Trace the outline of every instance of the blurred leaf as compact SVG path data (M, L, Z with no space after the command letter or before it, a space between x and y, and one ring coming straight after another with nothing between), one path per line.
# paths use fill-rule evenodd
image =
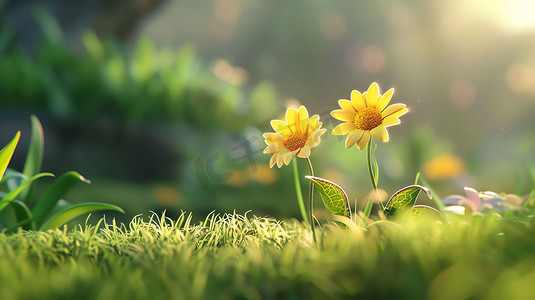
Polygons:
M322 197L323 201L325 205L329 210L332 214L337 215L344 216L350 218L351 214L350 206L346 195L344 191L341 187L334 183L325 179L317 177L309 176L304 177L316 183L316 186Z
M101 61L105 56L105 50L102 44L95 33L92 31L87 30L83 33L82 37L82 41L88 53L93 59L97 61Z
M279 105L276 104L277 95L275 87L271 83L267 82L262 82L257 85L253 91L250 96L250 108L252 119L258 121L267 120L275 117L279 109Z
M112 210L124 213L124 211L119 207L111 204L103 203L92 203L88 202L74 205L66 207L58 212L44 223L38 230L45 230L54 229L79 216L83 214L101 210Z
M1 180L7 168L18 143L20 136L20 131L18 131L12 140L1 150L0 151L0 180Z
M55 44L60 44L64 42L62 31L59 25L54 18L48 11L41 7L37 6L33 6L31 9L31 13L35 20L38 24L47 42Z
M155 54L155 47L153 43L148 39L143 39L138 42L132 64L132 74L134 78L137 82L145 82L149 80L152 76L154 71L155 64L154 60Z
M31 123L32 125L30 142L26 159L23 171L23 173L28 179L35 175L38 174L41 168L44 146L44 135L42 126L38 118L34 114L31 117ZM31 185L20 193L20 199L27 204L31 195L32 186Z
M54 176L54 174L50 173L41 173L32 177L25 181L23 181L21 185L14 190L5 195L0 202L0 210L4 209L9 203L11 201L15 199L19 194L19 193L35 181L36 179L47 176Z
M414 204L420 191L423 190L429 198L432 198L431 194L428 188L418 185L412 185L401 189L392 195L390 199L386 204L384 212L387 217L390 217L396 214L396 212L403 209L412 207Z
M430 217L434 218L438 217L445 220L445 218L443 214L442 214L436 209L432 207L425 205L414 205L411 211L411 215L415 216L419 216Z
M66 194L75 183L82 182L91 183L81 175L75 171L71 171L64 174L54 181L45 191L38 200L32 212L34 216L37 227L44 222L46 218L51 212L54 208L59 200Z

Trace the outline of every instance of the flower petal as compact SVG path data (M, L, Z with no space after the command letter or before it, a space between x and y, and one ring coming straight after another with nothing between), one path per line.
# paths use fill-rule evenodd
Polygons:
M306 106L302 106L299 108L298 115L298 120L297 118L296 123L298 130L298 132L305 132L306 128L307 130L309 120L309 116L306 108L304 107Z
M291 107L287 109L286 114L286 122L292 133L298 132L298 131L297 127L299 123L299 114L297 110Z
M375 82L373 82L370 86L367 91L366 100L367 107L376 107L378 99L379 99L379 87L377 83Z
M388 127L396 125L401 123L401 121L396 117L388 116L384 118L381 125L385 127Z
M351 93L351 102L353 106L357 111L362 109L366 107L365 97L359 91L355 90L354 89Z
M357 129L356 125L353 123L342 123L337 126L332 130L332 134L335 135L343 135L347 134L352 131Z
M320 128L322 123L320 122L319 121L319 115L313 115L308 121L308 132L309 134ZM318 126L319 124L319 128Z
M289 152L284 155L284 162L287 166L288 165L294 156L297 152L297 150L295 151Z
M331 115L335 118L341 121L350 122L354 122L356 113L347 111L348 110L338 109L340 110L335 110L331 112Z
M479 193L474 189L469 187L465 187L464 189L467 197L471 204L469 205L475 207L475 210L473 207L473 211L476 211L479 207L481 203L481 198L480 200Z
M271 158L270 161L270 168L272 168L275 164L277 161L277 159L278 153L274 153Z
M357 130L352 131L347 135L345 143L345 147L349 149L351 147L361 138L364 133L364 131L359 129L355 129Z
M361 137L357 142L357 147L359 150L363 150L369 142L371 138L369 131L364 131L363 135Z
M377 109L380 111L384 110L388 105L391 99L395 89L391 88L380 97L377 103Z
M288 124L283 121L279 120L272 120L270 123L272 127L277 133L283 137L286 137L292 134L292 132L289 127Z
M401 116L407 112L408 112L408 109L407 109L405 104L397 103L398 104L393 104L387 107L381 114L383 118L384 119L389 116L397 117Z
M313 147L317 146L320 142L320 136L327 131L325 130L327 129L323 129L316 131L316 132L308 137L306 144L307 145L311 147Z
M351 111L356 111L351 102L351 101L344 99L340 99L338 102L339 106L344 110Z
M390 139L389 138L388 132L384 126L378 126L370 131L371 136L372 136L375 138L384 142L386 142Z
M268 133L264 133L263 136L267 145L269 145L282 140L280 135L277 133L270 132Z
M298 151L297 156L302 158L306 158L310 156L311 151L311 147L307 145L306 145Z

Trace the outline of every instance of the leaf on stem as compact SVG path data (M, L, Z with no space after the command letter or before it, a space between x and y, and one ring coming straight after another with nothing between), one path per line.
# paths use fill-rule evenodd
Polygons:
M311 176L306 176L304 177L316 183L316 186L322 197L323 201L325 205L333 215L337 215L344 216L350 218L351 216L351 212L350 207L347 196L345 192L341 187L334 183L328 180L322 178Z
M402 210L406 208L411 208L414 204L418 196L420 191L423 190L430 199L432 198L430 191L428 188L418 185L412 185L405 187L393 194L392 196L386 204L384 212L387 217L391 217L395 215L397 211Z

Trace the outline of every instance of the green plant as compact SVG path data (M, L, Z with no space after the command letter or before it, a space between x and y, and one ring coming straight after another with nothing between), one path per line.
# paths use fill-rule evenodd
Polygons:
M77 216L94 211L103 210L113 210L125 213L121 208L111 204L94 202L71 205L58 205L59 200L78 182L89 183L91 182L75 171L67 172L53 181L37 199L34 206L32 203L32 194L34 183L39 179L45 177L54 177L53 173L40 173L44 146L44 136L42 127L37 117L31 116L32 130L29 148L24 167L23 172L19 172L11 169L6 170L20 138L20 132L18 132L8 145L0 151L0 184L6 185L7 191L0 193L0 212L10 205L13 209L16 223L10 226L3 225L10 233L20 227L26 230L45 230L59 227Z

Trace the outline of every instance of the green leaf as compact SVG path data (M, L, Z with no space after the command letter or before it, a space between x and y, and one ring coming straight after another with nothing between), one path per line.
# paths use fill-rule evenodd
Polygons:
M35 115L31 115L31 123L32 125L30 142L28 152L23 170L23 174L28 178L30 178L35 175L39 173L41 167L43 155L44 143L44 136L43 129L39 120ZM32 185L29 186L20 193L20 198L23 202L28 203L31 195Z
M34 216L37 226L39 226L45 221L47 216L51 213L54 208L59 200L68 192L73 185L79 182L90 183L90 181L86 179L81 175L75 171L71 171L64 174L54 181L45 191L38 200L32 212Z
M83 203L69 206L64 208L57 213L45 222L38 230L45 230L54 229L79 216L83 214L101 210L112 210L124 213L123 209L117 206L111 204L103 203Z
M14 190L5 195L0 202L0 211L4 209L9 203L10 202L14 200L20 193L23 190L35 181L36 179L47 176L54 176L54 174L50 173L40 173L25 181L24 181Z
M437 218L437 217L442 219L445 220L445 217L436 209L432 207L425 205L414 205L411 211L411 215L416 216L420 216L433 218Z
M423 190L430 199L432 198L431 194L428 188L418 185L412 185L405 187L393 194L389 201L386 204L384 212L387 217L393 216L397 211L412 207L414 204L420 191Z
M325 205L333 215L337 215L344 216L350 218L351 214L350 206L346 194L342 188L336 184L328 180L317 177L309 176L304 177L316 183L316 186L322 197L323 201Z
M15 200L11 201L10 203L14 210L17 222L18 223L11 227L15 229L21 227L25 230L35 230L35 223L33 219L33 215L28 207L25 203L15 199Z
M7 168L18 143L20 136L20 131L18 131L13 139L1 150L0 151L0 180L1 180Z

